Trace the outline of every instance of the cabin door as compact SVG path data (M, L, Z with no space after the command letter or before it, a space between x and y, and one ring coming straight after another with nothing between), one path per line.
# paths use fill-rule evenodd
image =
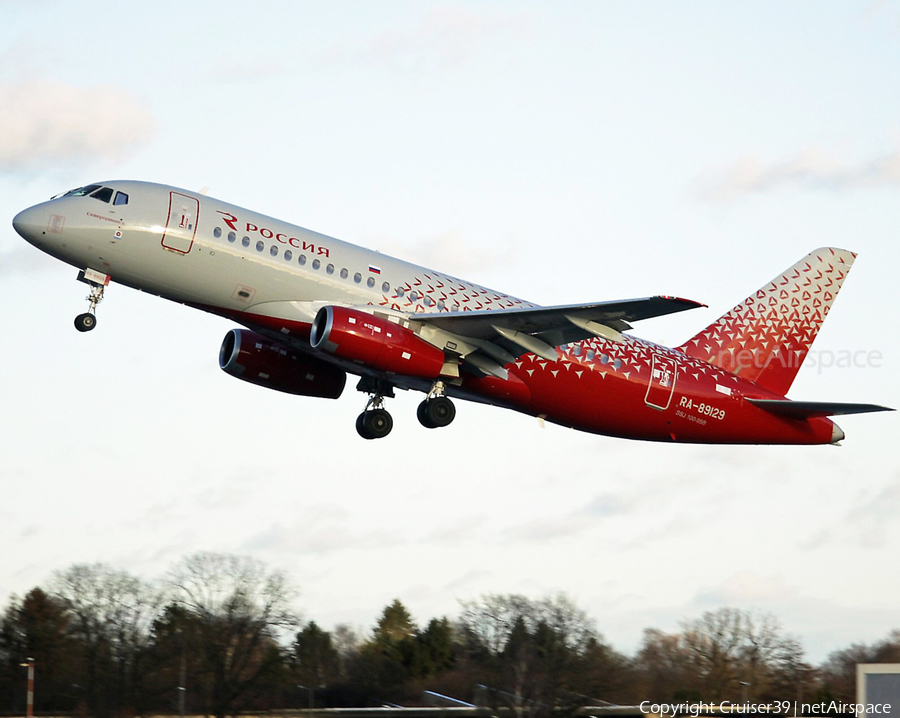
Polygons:
M677 373L677 363L671 358L653 353L650 379L645 397L645 404L663 411L669 407L674 390Z
M162 246L170 250L184 254L190 251L195 237L199 211L199 199L172 191L170 195L168 218L165 230L162 239Z

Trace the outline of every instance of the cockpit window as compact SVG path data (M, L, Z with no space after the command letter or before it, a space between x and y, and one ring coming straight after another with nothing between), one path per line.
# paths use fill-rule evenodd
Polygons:
M70 190L62 196L68 197L77 196L84 196L89 195L99 189L101 189L101 185L97 184L93 184L87 186Z
M108 187L102 187L90 195L91 197L107 203L111 201L113 193L112 189Z
M123 192L116 192L115 198L113 204L116 205L124 205L128 204L129 195Z

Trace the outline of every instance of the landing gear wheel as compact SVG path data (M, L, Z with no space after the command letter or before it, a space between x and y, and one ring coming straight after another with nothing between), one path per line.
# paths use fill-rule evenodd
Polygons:
M391 415L385 409L375 409L366 411L359 415L356 422L356 427L359 434L365 439L375 439L382 438L388 435L392 429L393 425L393 421Z
M417 410L417 417L421 424L427 428L439 428L447 426L454 420L456 413L455 407L452 401L448 398L444 396L437 396L430 399L427 399L420 404Z
M81 332L88 332L95 328L97 322L95 315L88 313L84 313L77 316L74 322L76 329Z

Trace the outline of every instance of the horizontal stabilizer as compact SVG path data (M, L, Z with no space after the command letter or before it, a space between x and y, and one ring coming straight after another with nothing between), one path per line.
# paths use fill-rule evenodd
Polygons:
M790 418L804 419L818 417L887 411L894 411L891 408L872 404L829 402L821 402L759 399L747 398L747 401L771 413L780 415Z

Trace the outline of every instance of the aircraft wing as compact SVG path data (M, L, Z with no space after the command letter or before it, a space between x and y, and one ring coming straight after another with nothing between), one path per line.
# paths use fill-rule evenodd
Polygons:
M655 296L646 298L602 302L598 303L464 312L417 314L410 317L418 321L423 321L445 330L476 338L488 338L494 334L493 327L498 325L508 329L533 334L544 334L573 327L572 317L585 321L592 321L620 331L632 328L627 323L704 306L691 300L665 296ZM586 338L592 334L588 333L581 338Z
M631 328L630 322L700 307L706 305L690 300L667 296L652 297L585 304L463 312L419 314L412 315L409 319L476 343L482 352L504 364L527 352L531 352L552 361L557 359L556 346L597 336L616 341L624 340L620 332ZM497 375L498 365L482 361L479 368L488 373Z

